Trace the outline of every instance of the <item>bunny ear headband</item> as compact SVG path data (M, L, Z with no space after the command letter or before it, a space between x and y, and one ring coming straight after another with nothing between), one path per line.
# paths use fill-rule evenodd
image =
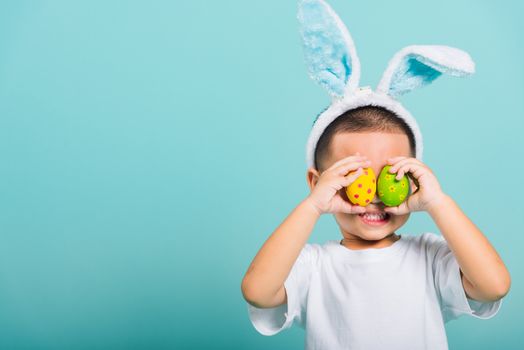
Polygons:
M360 64L353 41L348 30L333 9L324 0L301 0L299 4L298 15L305 59L310 77L328 91L332 98L331 105L317 117L313 124L306 146L306 159L308 167L315 168L314 155L318 140L329 124L346 111L363 106L380 106L389 110L405 121L412 131L415 139L416 158L422 160L423 143L422 136L416 121L412 116L397 100L399 96L430 83L444 73L454 76L466 76L474 73L475 65L468 53L453 47L438 45L413 45L405 47L396 53L389 62L375 91L368 87L358 87L360 78Z

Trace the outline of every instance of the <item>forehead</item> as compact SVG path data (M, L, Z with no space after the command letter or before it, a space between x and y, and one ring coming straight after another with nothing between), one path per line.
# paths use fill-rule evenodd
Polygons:
M367 132L361 133L349 132L337 133L333 138L330 146L329 165L335 162L358 152L362 155L364 155L374 162L381 163L386 163L387 159L393 157L400 156L411 157L409 139L405 133L388 131L388 132L381 131L379 132Z

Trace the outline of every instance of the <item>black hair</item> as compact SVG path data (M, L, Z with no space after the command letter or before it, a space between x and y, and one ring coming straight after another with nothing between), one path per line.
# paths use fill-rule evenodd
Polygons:
M404 133L408 136L412 156L415 157L415 139L412 131L405 121L395 113L384 107L368 105L370 106L363 106L348 110L335 119L323 132L317 143L314 156L314 160L315 168L320 171L319 165L327 157L332 139L336 134L344 132L358 132L381 131L400 131ZM318 120L320 113L314 121Z

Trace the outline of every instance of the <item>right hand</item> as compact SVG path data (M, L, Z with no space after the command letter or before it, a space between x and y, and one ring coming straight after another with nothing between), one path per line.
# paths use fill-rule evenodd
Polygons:
M323 171L311 193L306 199L315 207L320 214L327 213L332 213L339 212L351 214L358 214L366 212L365 208L358 205L354 205L341 197L339 190L348 186L356 180L363 172L363 168L369 167L370 161L358 153L342 159L333 164L331 167ZM346 175L353 170L358 170L353 175Z

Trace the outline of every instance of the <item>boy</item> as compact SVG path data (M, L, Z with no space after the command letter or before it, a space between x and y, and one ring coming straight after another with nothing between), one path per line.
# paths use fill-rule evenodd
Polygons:
M322 0L301 0L299 10L303 46L310 76L328 90L333 103L315 119L307 144L307 181L311 191L265 242L253 260L242 281L242 293L247 302L250 319L257 330L264 335L272 335L291 326L294 321L306 330L305 347L311 349L448 349L444 323L463 314L487 319L495 315L510 287L510 275L498 254L483 234L467 217L451 197L442 190L434 173L422 160L422 137L417 122L397 100L399 96L431 82L444 73L456 76L465 76L474 73L474 63L465 51L443 45L414 45L403 48L391 59L376 90L358 88L360 65L351 36L336 13ZM371 167L377 175L385 165L391 165L390 173L400 180L406 173L410 179L410 195L397 207L387 207L377 195L367 206L353 205L346 196L345 188L357 180L365 168ZM329 213L333 214L342 234L342 240L330 240L321 245L307 243L318 217ZM443 236L427 232L420 235L404 235L396 233L415 211L427 211Z
M407 127L389 111L379 107L361 107L346 112L327 128L319 142L316 160L319 170L308 168L307 179L311 192L293 211L266 241L252 262L242 282L242 292L248 304L250 318L257 330L264 335L272 335L291 326L294 321L306 330L306 349L447 349L444 322L464 314L486 319L495 315L510 284L509 274L496 252L485 237L462 212L452 198L442 191L435 176L427 166L414 158L413 142ZM418 183L415 192L399 207L386 207L377 197L366 207L351 205L344 191L362 172L362 168L371 167L377 175L385 164L393 164L391 171L397 173L399 178L409 171ZM445 239L432 233L406 237L396 233L414 211L426 211L434 220ZM318 218L324 213L333 213L343 238L339 241L329 241L322 245L306 243ZM355 174L346 176L348 172L359 169Z

